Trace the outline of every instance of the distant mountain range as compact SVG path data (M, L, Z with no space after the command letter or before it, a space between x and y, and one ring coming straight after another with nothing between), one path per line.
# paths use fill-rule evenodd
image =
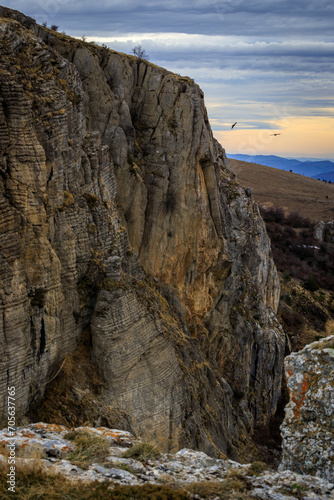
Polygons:
M285 158L273 155L259 155L231 154L227 154L228 158L254 163L292 172L328 182L334 182L334 162L330 160L312 159L299 159Z

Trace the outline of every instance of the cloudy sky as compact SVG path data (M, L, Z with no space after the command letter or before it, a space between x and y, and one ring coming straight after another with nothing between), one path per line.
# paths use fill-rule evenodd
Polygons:
M209 115L214 134L229 153L262 154L276 154L281 156L334 158L334 4L332 0L146 0L140 2L133 0L19 0L3 2L5 6L16 9L36 18L38 22L59 25L59 30L71 35L106 44L116 50L128 53L140 42L152 61L177 73L194 78L204 91ZM231 131L231 124L237 121L237 126Z

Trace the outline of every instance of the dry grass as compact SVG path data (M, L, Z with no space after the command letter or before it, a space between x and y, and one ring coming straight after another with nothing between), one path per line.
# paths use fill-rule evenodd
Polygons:
M229 159L230 165L236 174L241 185L251 188L255 201L262 205L269 207L281 207L288 212L298 211L303 217L308 218L313 222L333 220L334 214L334 209L333 205L334 197L334 184L325 183L308 177L261 165L237 160Z
M16 500L42 500L46 499L59 500L70 499L107 498L102 496L88 496L87 487L81 484L77 484L73 483L60 474L48 473L43 469L42 462L38 459L27 462L17 461L15 474L16 478L15 483L15 492L8 492L7 478L8 468L6 467L0 470L0 499L10 498ZM106 492L106 487L101 485L100 491ZM92 484L92 491L95 495L95 484Z
M72 482L65 477L59 474L50 474L45 472L40 463L36 462L32 465L17 465L16 474L16 482L15 493L8 491L7 479L6 475L8 471L5 467L0 470L0 499L23 500L137 500L189 500L189 495L183 490L176 491L164 485L124 486L113 485L110 481L86 483L80 482Z
M32 422L50 422L72 428L82 426L97 427L102 426L127 430L131 432L131 428L126 414L119 410L101 402L96 406L96 400L105 384L91 360L90 341L90 330L85 330L83 335L87 336L84 344L79 345L74 353L67 357L63 366L55 378L48 384L42 401L32 406L27 415ZM74 388L86 395L79 401L75 393Z
M200 481L186 486L187 490L193 495L197 495L201 498L206 499L214 499L218 498L222 500L228 500L236 498L240 500L247 500L253 498L251 492L252 486L248 478L235 471L231 471L231 472L224 481Z
M96 436L84 431L73 431L66 434L64 438L74 442L76 448L68 453L66 458L75 465L84 469L88 468L93 462L100 463L104 462L109 453L110 445L106 439L99 436Z
M254 462L249 466L247 470L247 474L253 476L258 476L262 473L268 469L268 465L264 462L260 461L255 461L257 462Z
M139 461L145 462L151 459L157 459L160 455L160 453L156 446L148 443L138 443L127 450L123 455L124 458L132 458Z
M328 320L325 327L326 331L326 336L330 336L334 335L334 320Z

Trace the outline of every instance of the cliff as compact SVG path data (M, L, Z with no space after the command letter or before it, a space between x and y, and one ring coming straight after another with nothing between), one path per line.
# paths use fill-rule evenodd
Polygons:
M249 190L241 188L229 167L223 149L213 138L200 88L190 78L180 77L150 63L50 31L17 12L0 7L1 66L0 73L0 226L1 382L1 419L6 421L7 386L15 386L18 418L43 399L45 390L83 343L88 349L81 367L94 366L102 382L91 398L108 425L113 420L109 410L123 415L131 430L158 441L166 450L189 446L215 455L231 453L240 446L240 436L250 433L255 425L266 424L275 410L280 391L285 336L275 317L279 298L279 282L270 254L270 245L261 216ZM82 376L65 379L82 406L92 389L82 367Z

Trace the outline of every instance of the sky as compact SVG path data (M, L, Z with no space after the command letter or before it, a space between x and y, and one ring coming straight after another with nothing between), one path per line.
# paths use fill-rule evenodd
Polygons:
M152 62L179 74L193 78L203 90L213 133L229 154L272 154L288 157L334 158L334 2L329 0L176 0L58 0L19 0L2 3L7 7L13 8L33 17L40 23L54 24L69 35L104 44L115 50L130 54L136 45L141 44Z

